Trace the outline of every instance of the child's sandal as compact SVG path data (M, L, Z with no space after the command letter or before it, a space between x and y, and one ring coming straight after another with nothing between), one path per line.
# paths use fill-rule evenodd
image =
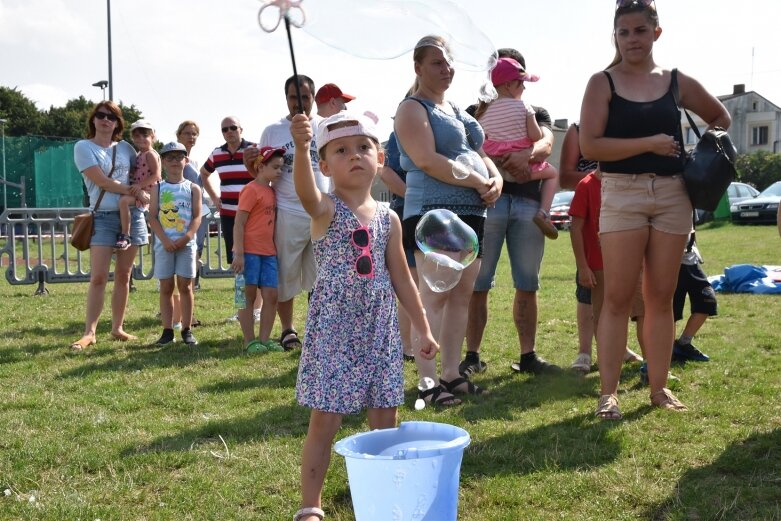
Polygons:
M558 238L558 230L552 223L548 213L541 209L535 214L532 220L547 238L554 240Z

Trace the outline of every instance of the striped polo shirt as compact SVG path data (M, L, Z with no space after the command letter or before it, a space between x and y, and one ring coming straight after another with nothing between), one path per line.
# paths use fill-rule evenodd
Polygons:
M243 163L243 150L255 144L246 140L242 139L240 146L234 154L229 151L227 143L213 150L203 167L212 174L216 169L220 180L220 197L221 207L220 214L229 217L234 217L237 211L239 194L244 186L253 179L246 169Z

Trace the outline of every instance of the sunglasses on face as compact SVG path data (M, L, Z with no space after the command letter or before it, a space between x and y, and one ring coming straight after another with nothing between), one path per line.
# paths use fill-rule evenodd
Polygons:
M654 4L654 0L617 0L616 5L616 10L625 8L634 7L644 7L642 8L648 7Z
M95 118L99 120L107 119L110 121L114 122L118 121L118 117L112 113L109 113L98 111L95 114Z
M352 245L361 250L360 254L355 263L355 268L358 275L362 277L374 278L374 267L369 246L370 242L370 234L367 227L362 226L352 231L351 239Z
M228 126L222 127L222 133L226 133L229 131L236 131L239 127L236 125L232 125Z
M180 161L184 159L186 155L182 154L169 154L171 153L164 155L163 159L169 161Z

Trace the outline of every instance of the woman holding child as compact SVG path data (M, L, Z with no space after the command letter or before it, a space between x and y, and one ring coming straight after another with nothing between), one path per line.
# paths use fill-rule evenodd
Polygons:
M135 167L136 153L132 146L121 139L125 124L120 107L112 101L101 101L89 113L87 138L75 144L74 161L82 175L90 198L90 208L94 210L98 206L94 216L94 230L90 245L91 274L87 297L85 330L81 338L71 344L71 348L79 351L96 343L96 328L103 307L106 284L117 235L120 231L120 220L118 203L121 195L132 195L145 203L149 203L149 195L137 186L129 185L130 172ZM111 304L112 310L112 338L121 341L135 340L136 337L125 332L123 327L129 289L130 274L138 247L148 243L146 223L142 212L134 206L131 210L130 247L116 252L116 260Z
M581 112L580 145L585 157L598 160L602 174L602 203L599 227L604 267L605 291L597 335L601 389L596 415L601 419L617 420L622 417L616 396L627 335L627 320L638 277L642 268L645 317L643 332L648 368L651 404L662 409L681 411L688 409L666 387L674 333L672 298L676 285L680 258L691 224L692 209L682 178L683 163L679 106L692 110L710 127L729 127L730 117L723 105L698 82L685 74L658 66L653 59L653 46L662 33L655 4L652 0L618 0L614 18L614 41L616 56L607 69L592 75L585 92Z
M421 217L429 210L443 208L451 210L476 232L481 244L487 205L493 204L501 194L502 178L494 165L482 151L484 135L476 120L444 99L453 78L454 70L447 44L440 36L426 36L417 43L413 55L416 78L414 92L399 104L395 118L395 131L401 154L401 167L407 171L403 232L405 247L415 249L416 264L421 265L423 257L414 240L414 230ZM427 316L441 349L441 379L437 379L436 361L416 357L420 378L430 378L440 384L431 389L421 391L419 397L433 404L447 406L462 403L454 394L480 394L483 390L459 375L460 351L465 335L468 308L480 262L479 258L465 269L459 282L454 288L442 293L433 292L426 284L420 284L421 297ZM452 173L454 161L459 154L477 151L484 161L464 179L456 179Z

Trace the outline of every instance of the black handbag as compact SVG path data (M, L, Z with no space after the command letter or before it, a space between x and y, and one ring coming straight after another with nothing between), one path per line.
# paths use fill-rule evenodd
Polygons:
M702 135L688 112L679 106L678 99L677 69L672 71L672 90L676 105L684 112L698 140L697 146L686 154L683 176L688 194L694 208L702 209L708 211L715 211L719 203L730 184L736 179L736 173L735 164L737 152L726 130L719 127L707 130Z

